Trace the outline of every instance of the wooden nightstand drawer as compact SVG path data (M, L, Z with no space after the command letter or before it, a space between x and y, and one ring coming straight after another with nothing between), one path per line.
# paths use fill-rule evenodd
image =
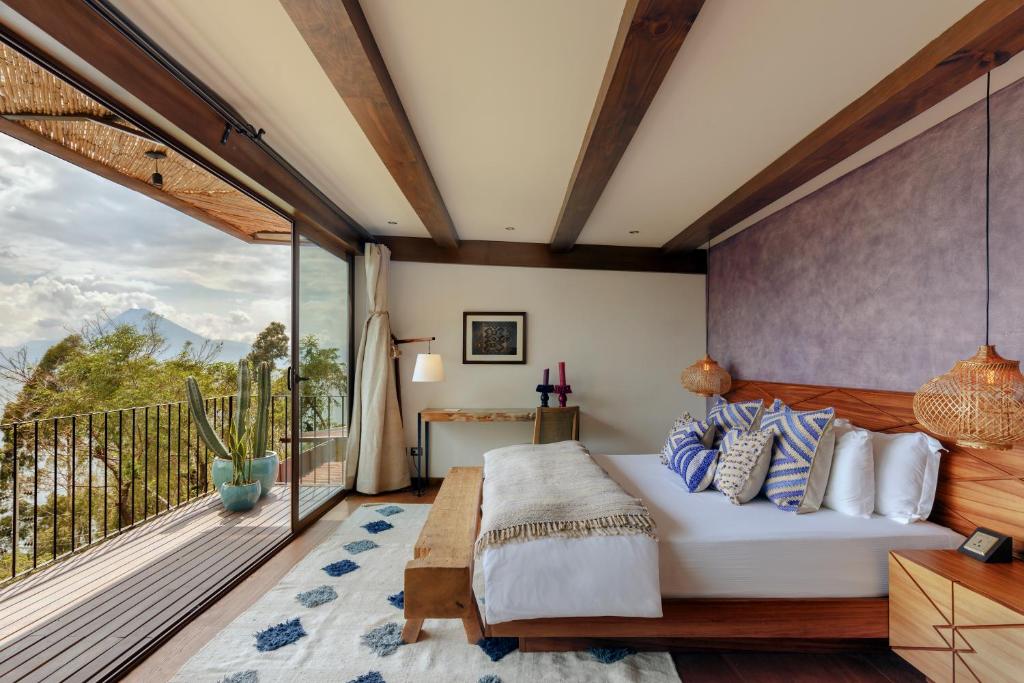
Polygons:
M952 551L910 551L890 554L889 567L890 647L934 682L1010 683L1024 679L1024 563L985 565Z

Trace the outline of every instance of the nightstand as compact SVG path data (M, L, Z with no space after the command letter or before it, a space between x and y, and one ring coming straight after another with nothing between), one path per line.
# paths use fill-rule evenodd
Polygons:
M1024 680L1024 561L1001 564L985 564L952 550L914 550L889 553L889 644L895 652L936 683L1007 683Z

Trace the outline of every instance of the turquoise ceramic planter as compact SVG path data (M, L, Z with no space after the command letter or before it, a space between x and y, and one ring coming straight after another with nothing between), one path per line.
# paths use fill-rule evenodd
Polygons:
M252 479L259 481L261 484L261 497L267 496L270 492L275 483L277 477L279 461L278 455L272 451L266 451L266 456L259 458L254 458L252 462Z
M223 504L227 510L235 512L247 511L253 508L260 497L261 485L259 481L254 481L253 483L236 486L227 483L219 487L218 491Z
M219 458L215 458L212 467L212 475L214 487L218 491L223 483L230 483L233 469L231 460L227 460Z

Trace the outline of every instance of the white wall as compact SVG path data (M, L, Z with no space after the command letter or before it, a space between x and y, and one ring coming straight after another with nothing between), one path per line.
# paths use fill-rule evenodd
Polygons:
M443 355L447 381L434 384L414 384L410 381L416 353L427 350L419 344L403 345L401 384L407 444L416 445L416 413L422 408L481 408L528 407L540 404L535 388L545 367L550 367L554 383L559 359L566 361L568 381L574 389L568 404L582 406L581 439L592 451L608 453L648 453L660 450L672 421L683 408L703 416L704 401L686 392L679 383L680 370L700 357L704 349L704 276L694 275L428 264L401 262L392 264L390 311L393 331L398 338L437 336L433 350ZM462 318L463 311L527 311L527 365L462 365ZM450 466L480 464L482 453L491 448L531 440L531 423L486 424L433 424L432 428L431 476L443 476ZM356 259L355 315L358 336L367 308L363 259Z

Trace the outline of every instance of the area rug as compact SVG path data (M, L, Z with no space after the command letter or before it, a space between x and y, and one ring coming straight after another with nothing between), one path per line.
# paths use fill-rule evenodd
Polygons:
M426 620L419 642L408 644L401 643L403 570L431 506L404 504L400 505L365 505L356 510L333 534L302 560L282 581L236 619L181 668L174 680L189 683L265 683L280 681L350 683L419 683L426 682L505 683L588 681L654 683L679 681L671 657L665 653L636 653L629 650L606 649L564 653L524 653L515 649L514 639L488 639L476 645L468 644L459 620Z

